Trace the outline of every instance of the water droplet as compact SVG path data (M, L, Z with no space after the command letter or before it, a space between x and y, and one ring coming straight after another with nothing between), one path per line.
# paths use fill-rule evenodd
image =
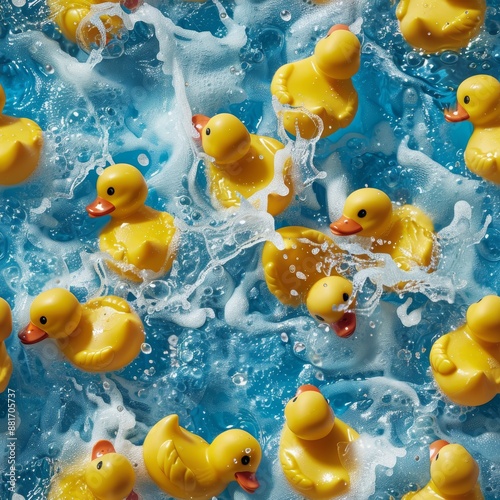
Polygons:
M143 343L141 346L141 351L145 354L150 354L152 351L152 346L147 343Z
M117 411L120 412L121 412L125 409L124 408L122 405L118 405L117 407Z
M281 19L288 22L289 21L290 21L292 16L291 15L290 11L286 10L282 10L280 13L280 15Z
M169 335L168 341L169 345L173 347L176 347L178 343L178 337L175 335L171 335L170 337Z
M12 2L13 6L18 7L22 7L26 4L26 0L12 0Z
M146 154L142 153L138 155L137 162L138 160L139 165L144 166L150 165L149 164L150 162L148 157Z
M111 385L109 382L110 381L104 381L102 385L103 385L104 390L108 391L110 389Z
M280 336L281 340L286 343L287 341L288 343L289 338L286 332L282 332Z
M305 350L305 346L304 344L300 342L296 342L294 345L294 352L297 353L303 352Z
M239 386L243 386L247 384L247 375L243 373L237 373L232 376L232 381L235 385Z

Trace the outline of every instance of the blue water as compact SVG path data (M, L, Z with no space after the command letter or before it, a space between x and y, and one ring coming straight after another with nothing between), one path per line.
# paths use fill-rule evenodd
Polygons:
M178 412L182 425L210 440L228 427L242 427L259 438L264 454L258 473L261 486L253 498L280 500L300 498L286 486L276 457L285 404L302 383L319 385L338 416L362 434L359 447L362 459L347 499L395 499L429 480L428 444L439 437L463 444L480 464L482 488L487 499L500 498L500 397L477 409L453 405L438 392L429 370L428 352L435 338L461 325L468 305L489 293L499 293L500 229L500 197L498 188L474 176L464 165L463 152L472 128L469 123L447 124L441 110L454 103L456 87L465 77L480 73L500 75L500 3L491 0L482 34L462 51L424 57L410 48L398 32L394 6L389 1L339 1L320 6L297 0L285 3L277 0L211 3L152 0L130 17L130 31L108 59L93 58L62 38L47 16L48 10L43 0L0 2L0 81L8 95L4 114L32 118L44 129L44 156L35 176L21 186L2 189L0 200L0 293L13 307L14 331L6 344L15 366L9 387L16 392L16 499L46 499L52 476L89 457L94 441L107 438L135 464L138 476L136 490L145 499L165 498L145 474L140 447L149 428L165 415ZM279 125L269 91L270 80L280 65L310 55L316 41L335 23L349 24L363 42L361 70L353 79L360 98L359 112L349 127L317 142L296 144L298 194L290 207L275 220L247 206L233 214L213 208L206 190L205 170L190 129L191 113L233 112L251 129L293 145ZM424 284L400 295L382 290L394 277L384 268L370 281L347 264L358 288L358 327L352 339L340 339L316 325L304 308L292 309L280 304L264 283L260 260L263 242L272 237L274 227L303 225L329 233L328 222L339 216L346 194L367 184L384 190L394 201L415 203L431 216L439 233L442 254L436 273L418 275ZM81 300L112 293L128 299L144 321L148 345L133 363L120 372L103 375L86 374L67 364L49 341L23 347L15 334L28 322L30 301L41 291L52 286L68 286ZM180 248L171 274L141 285L124 281L107 269L98 250L98 232L106 221L89 219L84 208L94 197L98 171L110 163L127 162L141 167L150 187L148 205L174 214L180 233ZM7 392L0 395L1 452L7 464ZM219 498L250 498L233 483ZM0 498L12 498L5 469Z

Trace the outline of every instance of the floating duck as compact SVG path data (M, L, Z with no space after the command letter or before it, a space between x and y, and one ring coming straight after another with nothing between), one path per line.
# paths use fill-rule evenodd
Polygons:
M301 495L308 499L317 500L325 500L346 492L349 488L350 482L349 474L342 463L341 455L347 444L355 440L359 437L357 432L339 419L335 417L334 412L318 388L312 385L304 385L299 388L295 397L286 404L285 411L285 423L281 436L279 451L279 457L283 472L291 487Z
M180 426L177 415L173 414L166 417L154 425L146 437L143 447L144 459L148 473L155 483L164 491L175 498L196 500L209 499L221 493L231 481L236 481L247 492L252 493L260 486L255 475L261 459L261 449L257 440L247 432L237 429L231 429L219 434L210 445L203 439Z
M130 500L138 500L138 496L133 489L135 482L135 471L131 464L125 456L116 452L111 442L106 440L101 440L94 445L92 452L92 461L85 466L75 466L55 480L49 492L48 500Z
M43 136L41 128L32 120L25 118L17 118L1 114L4 108L6 101L6 96L3 88L0 84L0 185L12 185L20 183L27 179L34 171L38 167L43 144Z
M200 134L202 146L205 153L215 159L209 165L210 188L212 193L221 204L227 208L240 205L240 196L248 198L265 188L272 182L275 176L275 156L278 151L284 149L284 145L271 137L250 134L244 124L236 116L226 113L222 113L210 118L200 115L193 116L193 124ZM283 170L283 181L288 189L288 194L282 195L271 193L268 197L268 204L267 211L274 216L285 210L292 200L294 190L291 175L291 159L287 158Z
M355 306L352 283L346 279L337 275L334 267L341 263L343 253L330 238L318 231L299 226L289 226L278 230L284 241L284 249L280 250L270 241L265 243L262 254L265 279L269 289L282 303L295 307L305 303L311 316L321 323L328 323L338 336L347 337L353 334L356 326L356 315L347 308Z
M484 21L486 6L485 0L401 0L396 11L396 15L399 21L401 33L408 43L417 49L430 53L448 50L456 50L466 47L471 40L478 34Z
M475 406L485 404L495 397L500 391L500 297L493 295L489 295L469 307L466 314L466 323L460 328L441 337L433 344L430 354L430 363L435 380L443 392L454 402L463 405Z
M65 37L73 43L78 43L80 47L88 52L93 48L97 48L101 45L102 35L94 20L88 19L82 24L86 17L91 15L93 5L103 4L107 2L119 4L120 3L130 3L130 0L47 0L51 15L52 20L56 23ZM117 36L119 32L125 29L123 22L120 16L116 15L101 14L99 18L106 32L107 44L113 36Z
M176 254L176 229L173 218L169 213L157 211L144 205L148 192L147 185L140 171L131 165L125 164L116 164L105 169L97 181L97 198L85 208L91 217L99 217L110 214L111 220L100 233L100 250L109 253L115 262L107 262L111 268L120 274L134 281L142 281L138 273L142 270L148 270L157 273L165 274L169 271Z
M347 197L343 210L342 217L329 225L332 233L338 236L357 235L372 238L371 251L377 253L389 253L400 269L407 271L416 266L431 268L436 247L433 222L421 209L411 205L405 205L394 209L391 200L383 191L372 188L362 188L352 193Z
M339 129L347 127L353 119L357 111L358 97L351 80L359 69L361 45L357 37L344 25L335 25L329 31L326 37L318 42L311 57L281 66L275 74L271 83L271 92L282 104L305 109L322 120L323 126L321 137L329 136ZM320 134L316 122L299 109L295 110L286 109L283 113L284 128L293 136L297 136L297 127L301 137L310 139Z
M403 496L401 500L485 500L478 482L479 468L477 463L464 447L458 444L451 444L444 440L440 440L431 444L430 453L431 460L430 473L431 479L425 487L416 492L409 492Z
M445 110L445 119L450 122L457 122L468 120L473 124L474 130L467 145L464 156L466 165L471 171L489 181L500 184L500 82L494 77L487 75L476 75L462 82L457 91L457 110Z
M30 309L30 324L18 334L22 344L32 344L47 338L55 339L60 349L71 363L82 370L90 372L107 372L121 369L134 360L138 354L145 337L142 323L125 299L115 296L106 296L93 299L82 305L72 293L62 288L53 288L39 294L34 300Z
M4 391L8 386L13 369L12 361L7 352L5 341L9 336L12 330L12 318L10 306L3 298L0 298L0 393Z

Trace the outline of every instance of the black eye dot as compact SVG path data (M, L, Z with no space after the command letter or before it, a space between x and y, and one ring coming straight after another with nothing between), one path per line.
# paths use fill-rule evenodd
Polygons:
M210 128L206 128L205 131L205 133L207 136L210 135L211 131Z
M438 453L435 458L436 462L437 461L439 457L439 453Z
M349 299L349 294L347 293L343 293L343 300L346 301Z
M250 462L250 457L247 455L246 455L241 458L241 463L244 465L248 465Z
M467 104L470 102L470 98L468 95L464 97L464 103Z
M367 213L365 209L363 209L359 211L357 215L359 216L357 217L364 218L367 214Z
M324 318L323 317L319 315L315 315L315 318L320 321L324 321Z
M293 402L295 402L297 399L297 397L294 397L292 401Z
M103 462L101 461L99 461L96 466L97 469L100 470L102 468Z
M45 325L47 322L47 318L44 316L40 317L40 320L39 320L42 325Z
M111 196L115 193L115 189L113 187L109 187L107 190L107 194Z

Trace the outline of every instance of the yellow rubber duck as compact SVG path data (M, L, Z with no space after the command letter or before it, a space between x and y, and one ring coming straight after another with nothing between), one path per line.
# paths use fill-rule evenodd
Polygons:
M134 360L139 353L145 337L142 323L125 299L115 296L106 296L93 299L82 305L72 293L62 288L53 288L39 294L32 303L30 310L30 324L18 334L22 344L32 344L47 338L55 339L60 349L71 363L82 370L90 372L107 372L121 369Z
M278 230L284 241L284 249L280 250L270 241L265 243L262 254L262 261L266 283L269 289L282 303L295 307L305 303L311 316L321 323L328 323L339 337L348 337L354 333L356 326L356 317L354 312L349 309L355 306L352 283L348 280L337 275L334 267L341 263L342 252L329 237L318 231L299 226L288 226Z
M285 423L281 436L279 451L279 457L283 472L291 488L308 499L317 500L326 500L343 493L346 493L350 485L349 474L342 463L341 456L342 448L359 437L357 432L339 419L335 417L334 412L318 388L312 385L304 385L299 388L295 397L286 404L285 411Z
M47 0L50 11L51 18L58 26L65 37L73 43L79 43L80 47L88 52L92 48L96 48L100 46L102 36L97 27L89 21L86 25L81 26L81 22L90 14L93 5L102 4L107 2L116 3L124 3L119 0ZM122 19L118 16L101 15L100 19L103 24L106 31L107 43L113 35L117 35L121 30L125 29Z
M236 116L226 113L221 113L211 118L201 115L193 115L193 124L200 134L202 146L205 153L215 159L209 165L209 170L208 174L211 192L220 203L227 208L240 205L240 195L245 198L249 198L266 187L273 181L275 174L275 156L278 151L284 149L284 145L273 138L249 133L246 127ZM283 180L289 192L284 196L273 193L268 196L268 204L267 211L274 216L285 210L292 200L294 191L291 175L291 159L287 159L283 171Z
M423 211L413 205L405 205L394 209L391 200L383 191L372 188L362 188L350 194L346 200L341 218L331 223L330 228L333 234L338 236L357 235L372 238L373 242L370 249L373 253L389 253L400 269L407 271L413 267L418 266L430 268L436 245L433 222Z
M164 418L154 425L147 435L143 447L144 459L148 473L155 483L164 491L175 498L196 500L209 499L221 493L231 481L236 481L246 492L253 493L259 486L255 473L260 463L262 454L260 445L254 437L245 431L237 429L231 429L219 434L210 445L203 439L180 426L177 415L173 414Z
M457 122L468 120L473 124L474 130L467 145L464 155L466 165L471 171L489 181L500 184L500 82L494 77L487 75L477 75L467 79L461 83L457 90L457 110L445 110L445 119L450 122Z
M48 496L48 500L139 500L138 494L133 490L135 482L135 471L128 459L123 455L116 452L112 443L106 440L101 440L94 445L92 452L92 461L83 467L79 466L70 467L69 471L57 478L51 487Z
M9 336L12 330L12 316L9 304L2 298L0 298L0 393L4 391L8 386L13 369L12 361L7 352L5 341Z
M477 463L464 447L458 444L451 444L444 440L440 440L431 444L430 482L423 488L416 492L409 492L403 496L401 500L485 500L478 482L479 468Z
M339 129L347 127L353 119L357 111L358 103L358 96L351 79L359 69L361 45L357 37L344 25L334 25L325 37L317 43L313 55L305 59L286 64L278 69L271 82L271 92L282 104L294 107L303 107L323 121L322 137L329 136ZM283 115L284 128L293 136L297 136L297 127L301 137L308 139L315 137L319 132L317 125L307 114L299 110L284 110Z
M138 169L129 164L116 164L106 168L97 181L97 198L85 208L91 217L99 217L110 214L111 220L101 231L99 243L102 251L109 253L115 262L107 262L110 267L123 276L135 281L141 281L140 270L146 270L163 274L169 272L176 254L176 230L173 217L168 213L155 210L145 205L148 192L146 181ZM128 264L136 269L126 268Z
M454 402L462 405L473 406L485 404L495 397L500 391L500 297L493 295L488 295L478 302L470 306L467 311L465 325L454 331L442 336L433 344L430 354L430 363L435 380L443 392Z
M401 33L408 43L417 49L430 53L438 52L446 50L458 50L467 46L470 41L478 34L484 21L486 6L485 0L401 0L396 11L396 15L399 21Z
M4 108L6 101L6 96L3 88L0 84L0 185L12 185L20 183L27 179L34 171L38 166L43 145L43 134L41 128L32 120L25 118L17 118L1 114Z

